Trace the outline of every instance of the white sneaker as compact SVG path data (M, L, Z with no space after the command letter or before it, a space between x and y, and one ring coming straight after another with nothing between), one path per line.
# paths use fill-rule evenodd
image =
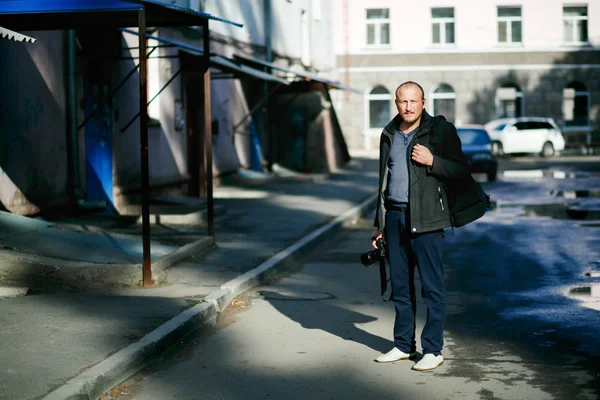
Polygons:
M419 371L425 371L434 369L443 364L443 359L442 355L434 355L430 353L424 355L422 359L415 364L412 369Z
M375 361L380 363L384 363L397 361L402 360L406 360L416 355L416 353L412 353L408 354L401 351L395 347L387 353L381 355L374 360Z

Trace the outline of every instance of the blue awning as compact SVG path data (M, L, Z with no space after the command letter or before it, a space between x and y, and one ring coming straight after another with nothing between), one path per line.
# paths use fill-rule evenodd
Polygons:
M0 5L0 26L4 26L14 30L26 31L41 30L56 30L86 28L113 28L138 26L138 10L146 9L146 25L150 27L173 26L191 26L200 25L207 20L215 20L241 27L241 24L208 14L154 0L40 0L36 1L24 0L1 0Z

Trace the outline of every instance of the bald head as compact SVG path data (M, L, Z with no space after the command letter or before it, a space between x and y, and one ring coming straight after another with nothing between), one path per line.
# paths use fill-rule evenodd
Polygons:
M419 125L425 105L424 91L420 85L412 81L406 81L397 88L396 93L395 103L402 121L400 128L402 130L411 129Z
M417 83L413 81L407 81L398 86L395 93L397 99L402 88L406 88L410 87L419 90L421 94L421 100L425 100L424 92L423 88Z

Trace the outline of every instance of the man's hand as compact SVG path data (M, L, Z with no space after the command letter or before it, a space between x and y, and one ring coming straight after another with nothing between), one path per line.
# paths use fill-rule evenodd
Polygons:
M416 144L413 149L411 157L413 161L418 163L429 167L433 166L434 159L432 154L428 148L419 144Z
M377 248L376 241L381 238L384 242L385 244L385 237L384 232L379 232L379 229L376 229L375 232L372 237L372 244L373 248Z

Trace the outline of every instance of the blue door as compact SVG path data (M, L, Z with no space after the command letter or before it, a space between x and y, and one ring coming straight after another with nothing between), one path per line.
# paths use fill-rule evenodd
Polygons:
M87 123L85 127L86 176L87 201L91 203L104 203L110 211L113 207L113 179L112 156L112 134L113 130L112 107L107 84L85 82L84 94L85 98L85 112L86 118L95 110L100 108L92 118Z

